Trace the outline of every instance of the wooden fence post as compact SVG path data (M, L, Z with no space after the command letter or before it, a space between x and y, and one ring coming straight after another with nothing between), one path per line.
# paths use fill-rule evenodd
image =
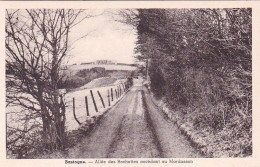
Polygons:
M105 109L105 104L101 95L99 91L97 91L98 94L102 103L102 104Z
M111 99L113 102L113 88L111 88Z
M90 90L91 95L94 105L96 112L98 112L98 111L95 100L93 94L92 90Z
M81 124L77 118L76 119L75 108L75 98L73 96L73 114L75 119L80 126Z
M87 116L91 115L89 113L88 103L88 99L87 96L85 96L85 100L86 108Z
M108 106L110 106L110 92L108 88Z
M126 88L125 83L123 83L124 91L126 92L127 91Z
M122 89L124 93L125 91L124 84L122 82L121 86L122 84Z
M116 88L115 90L116 96L116 100L118 98L118 94Z

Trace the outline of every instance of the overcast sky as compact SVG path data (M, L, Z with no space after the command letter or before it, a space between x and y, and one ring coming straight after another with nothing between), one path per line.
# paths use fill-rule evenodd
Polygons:
M91 12L99 15L94 17L89 18L72 29L71 34L71 40L73 41L87 34L89 34L88 36L78 41L73 45L73 50L69 53L73 56L68 64L87 62L103 59L116 60L117 62L128 63L133 63L134 61L133 55L134 55L135 42L137 38L136 31L132 28L124 24L118 22L114 20L109 10L102 11L100 10L96 10Z

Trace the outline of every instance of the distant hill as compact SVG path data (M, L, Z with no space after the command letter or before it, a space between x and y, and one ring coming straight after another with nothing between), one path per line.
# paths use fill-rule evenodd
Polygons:
M127 71L133 71L137 69L138 68L134 65L136 64L127 64L123 63L111 64L99 64L87 63L83 63L79 65L69 65L67 69L67 71L66 73L70 75L75 75L78 71L86 69L89 69L97 67L105 68L105 70L110 70Z
M65 76L63 81L59 84L59 88L62 89L66 88L67 89L72 89L79 88L93 80L100 78L104 78L103 79L97 80L95 80L99 82L93 82L92 86L88 84L88 86L93 87L93 83L95 87L96 86L102 86L110 84L119 79L125 79L130 76L133 72L134 74L137 67L129 65L121 64L82 64L80 65L72 65L68 66L65 70Z

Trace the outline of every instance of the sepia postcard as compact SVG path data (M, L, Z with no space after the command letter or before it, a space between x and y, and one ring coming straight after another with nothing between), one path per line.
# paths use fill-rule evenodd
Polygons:
M215 166L260 166L259 119L259 102L260 85L259 73L260 63L258 43L260 43L260 2L256 1L103 1L82 2L78 1L20 1L14 2L0 1L0 19L1 91L1 154L0 166L96 166Z

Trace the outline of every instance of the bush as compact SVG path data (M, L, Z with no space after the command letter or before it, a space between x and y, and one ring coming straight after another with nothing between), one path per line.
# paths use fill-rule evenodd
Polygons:
M240 130L245 135L250 136L248 131L241 129L240 125L244 125L248 129L253 125L244 118L252 118L252 13L252 9L246 8L232 9L139 9L137 29L138 33L138 45L137 49L140 53L139 60L149 60L149 75L151 79L151 89L157 97L162 97L166 99L175 110L180 111L183 116L188 120L190 119L195 127L199 130L208 129L215 134L221 133L227 127L232 124L233 118L239 116L238 123L234 124L234 130ZM228 138L229 142L239 142L240 138ZM246 138L249 148L252 137ZM243 149L251 151L246 145ZM237 135L240 135L237 131Z
M197 129L204 129L209 128L215 133L220 130L222 130L224 126L224 122L223 117L220 113L221 112L207 112L209 113L202 112L195 116L194 120L193 121L193 126Z
M93 67L95 68L88 69L84 69L79 71L74 75L68 78L68 77L63 80L60 81L58 85L59 89L71 89L80 87L86 84L92 80L97 78L104 77L107 75L105 68L99 67Z
M151 64L155 66L154 67L150 69L150 73L149 74L151 82L152 80L151 85L151 90L154 92L155 96L160 98L163 97L165 88L165 83L162 72L161 71L159 68L156 64Z

